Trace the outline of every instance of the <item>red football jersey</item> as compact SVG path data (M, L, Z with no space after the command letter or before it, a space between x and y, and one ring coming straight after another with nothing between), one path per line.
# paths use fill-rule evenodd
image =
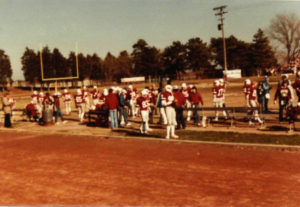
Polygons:
M141 111L145 111L149 110L150 103L149 105L149 100L148 98L140 97L137 99L137 103L140 108Z
M190 100L191 104L196 105L200 103L203 105L204 103L202 97L199 92L195 92L197 93L190 93L189 102Z
M92 98L93 100L97 100L99 98L100 94L98 90L93 90L91 93Z
M189 97L190 91L187 89L182 89L181 91L186 99L190 98Z
M74 100L76 105L80 105L80 104L84 103L84 100L82 95L78 95L78 94L74 96Z
M38 101L40 104L43 104L45 99L45 96L39 96Z
M67 93L63 93L62 96L64 102L70 102L71 100L71 96L70 92L65 92Z
M87 98L89 93L88 89L82 89L82 96L85 98Z
M224 97L224 93L225 91L223 86L214 86L213 91L213 95L217 98L223 98Z
M249 100L256 100L257 98L257 88L256 87L252 85L250 88L249 96Z
M126 98L127 96L127 100L136 99L137 94L136 90L132 89L134 90L128 90L127 93Z
M31 102L32 100L34 104L35 104L39 103L39 99L38 101L39 96L34 94L31 96Z
M106 95L105 97L103 93L99 99L99 104L102 105L105 103Z
M174 99L175 99L172 93L166 91L162 93L161 96L163 104L164 102L166 103L162 105L166 106L170 106L174 104Z
M246 96L248 96L250 94L251 86L252 85L245 84L243 90Z
M181 91L177 91L173 93L174 97L175 101L174 99L175 105L177 107L183 107L186 103L186 99Z

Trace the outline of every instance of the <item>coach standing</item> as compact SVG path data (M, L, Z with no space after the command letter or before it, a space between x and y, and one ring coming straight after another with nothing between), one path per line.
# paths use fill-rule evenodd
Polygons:
M5 119L4 126L8 128L11 128L12 127L11 122L11 115L12 111L11 109L11 105L9 101L9 94L7 93L5 93L3 99L2 103L3 105L3 110L5 115Z
M202 107L204 104L202 97L199 92L198 92L196 87L194 86L191 91L189 98L189 100L193 109L194 109L194 124L199 126L201 125L200 122L200 112L199 108L200 108L199 104L201 103Z
M176 129L180 129L182 125L183 130L184 128L185 130L186 126L185 119L183 115L184 106L186 105L186 99L182 92L178 90L178 86L176 84L173 88L173 92L175 105L176 117L177 126Z
M113 93L113 89L111 87L109 90L109 94L107 96L105 100L105 108L109 110L110 122L111 123L110 125L111 129L118 128L117 110L119 107L118 99L117 94Z

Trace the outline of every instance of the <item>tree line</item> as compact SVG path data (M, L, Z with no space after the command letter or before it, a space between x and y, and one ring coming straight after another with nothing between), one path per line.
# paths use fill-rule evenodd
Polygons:
M203 77L210 75L215 75L223 69L224 62L223 55L223 47L222 38L211 38L210 42L206 43L198 37L189 39L185 44L179 41L175 41L164 49L160 49L154 46L149 45L146 40L140 39L132 46L132 52L130 53L125 50L120 52L118 56L114 56L109 51L103 59L96 54L78 54L79 70L79 79L83 80L87 78L93 80L102 81L119 81L121 77L140 76L144 76L148 79L154 79L158 80L167 77L174 79L183 75L188 71L192 71ZM277 14L271 21L268 29L266 29L266 34L260 29L254 34L251 42L247 42L240 40L232 35L226 39L228 69L242 69L242 76L249 76L264 72L263 70L270 67L276 66L278 57L283 58L287 64L300 55L300 21L298 15L293 14ZM51 51L47 46L42 49L43 62L45 70L44 78L48 78L72 76L76 76L76 57L75 52L71 51L67 57L63 56L57 47ZM41 83L40 56L40 52L26 47L21 59L24 78L31 83ZM9 57L5 54L4 50L0 50L0 83L4 84L12 80L12 72Z
M82 53L78 54L79 70L79 80L87 79L106 81L110 82L117 81L124 77L139 76L144 76L148 79L154 79L159 80L166 77L171 79L175 79L181 74L185 74L187 70L203 74L213 74L223 67L223 45L222 38L211 38L210 44L206 43L198 37L189 39L185 44L179 41L175 41L169 46L162 50L150 45L143 39L139 39L132 47L133 49L130 55L125 49L117 57L108 52L104 60L96 54L92 54L83 55ZM274 52L273 52L268 39L260 28L253 37L253 41L249 43L238 39L234 35L226 38L227 50L228 68L233 69L240 68L244 76L254 75L261 72L260 70L266 68L274 66L277 64ZM48 47L43 47L42 53L45 78L50 78L72 76L76 76L76 57L74 52L70 52L69 56L66 58L62 55L58 48L54 48L52 52ZM22 58L22 69L24 74L25 80L31 83L42 82L40 64L40 51L36 52L32 49L26 48Z

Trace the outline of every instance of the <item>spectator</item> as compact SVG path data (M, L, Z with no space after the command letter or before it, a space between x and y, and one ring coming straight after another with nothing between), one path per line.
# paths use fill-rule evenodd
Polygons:
M111 120L110 125L111 129L118 128L117 110L119 107L118 99L116 94L114 93L112 88L110 88L108 92L109 92L105 100L105 108L109 110L110 122Z
M194 108L195 109L193 114L194 120L194 124L199 126L201 125L200 122L200 110L197 110L200 108L199 104L201 103L202 107L204 104L202 97L198 92L196 87L194 86L191 91L189 98L189 100L191 104L192 108Z
M261 113L264 112L265 98L265 96L263 88L263 82L259 82L258 86L257 87L257 100L259 104L260 108L260 111Z
M123 90L121 89L118 94L119 108L119 123L121 126L124 122L126 126L129 126L130 124L128 121L127 107L125 99L126 99L126 94L127 92L124 88Z
M286 81L284 81L282 86L279 86L275 94L274 100L274 104L276 104L277 97L279 100L279 120L280 122L283 121L283 110L286 109L286 108L291 101L291 93L288 87L288 82Z
M297 97L298 97L298 104L300 101L300 79L296 79L293 85L294 90L295 89Z
M6 128L10 128L12 127L11 120L11 115L12 111L11 104L9 101L10 97L9 99L9 94L7 93L5 93L2 101L4 114L5 116L4 125Z
M56 126L58 124L57 120L58 122L58 115L61 119L62 123L66 123L66 122L63 117L60 106L60 102L59 98L60 94L59 92L56 92L53 97L54 99L54 106L55 122Z
M266 75L265 79L262 84L263 94L262 102L264 111L264 113L269 113L268 107L268 103L270 98L270 91L272 88L269 83L269 79Z
M182 92L178 90L178 86L176 84L173 89L174 100L175 104L176 118L177 125L176 129L180 129L182 127L184 129L186 128L185 117L184 119L183 111L186 104L186 99Z

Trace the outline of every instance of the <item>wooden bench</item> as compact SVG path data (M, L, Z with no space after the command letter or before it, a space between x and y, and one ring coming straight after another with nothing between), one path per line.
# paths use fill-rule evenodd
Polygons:
M88 120L88 125L93 126L108 127L109 125L109 120L108 118L109 114L108 110L98 110L94 111L90 110L89 112L85 113L85 118L89 119Z
M215 118L215 115L209 116L205 115L205 112L211 111L212 112L221 111L225 111L227 115L227 120L230 120L230 125L234 127L234 123L239 119L251 119L252 116L253 118L253 114L252 113L256 110L258 111L258 115L263 122L265 122L266 115L261 113L260 108L261 107L225 107L221 108L211 107L200 107L198 108L186 108L183 110L190 111L188 110L195 111L201 111L202 113L202 118L204 115L207 119L208 123L214 123L213 119ZM246 113L246 115L239 115L242 113Z

